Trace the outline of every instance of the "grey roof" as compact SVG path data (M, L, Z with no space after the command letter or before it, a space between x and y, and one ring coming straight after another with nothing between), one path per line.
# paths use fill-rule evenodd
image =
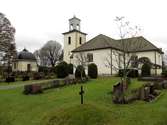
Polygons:
M67 32L62 33L63 35L74 32L78 32L82 34L87 35L87 34L78 30L74 29L72 30L71 30Z
M69 22L71 20L76 19L80 21L81 20L74 15L70 20L69 18Z
M28 50L24 49L19 53L18 52L17 59L31 60L36 60L35 56L30 52Z
M107 36L101 34L97 36L87 42L81 46L73 50L72 52L76 52L85 51L101 49L111 48L119 50L125 50L127 52L134 52L149 51L153 50L163 53L161 49L158 48L150 42L143 37L142 36L130 38L119 40L115 40Z

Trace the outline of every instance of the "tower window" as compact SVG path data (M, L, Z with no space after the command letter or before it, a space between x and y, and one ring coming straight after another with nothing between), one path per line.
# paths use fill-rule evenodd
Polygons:
M78 23L77 26L77 30L80 30L79 25Z
M82 37L80 37L79 42L81 45L82 43Z
M70 46L71 42L71 37L68 37L68 43Z
M73 24L71 24L70 27L71 30L73 30Z

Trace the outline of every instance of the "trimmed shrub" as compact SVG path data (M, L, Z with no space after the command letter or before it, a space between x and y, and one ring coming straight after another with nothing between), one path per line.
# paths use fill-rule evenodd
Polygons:
M29 74L31 73L23 72L22 75L22 81L26 81L30 79Z
M55 68L56 72L58 78L66 78L64 77L68 76L68 64L67 63L63 61L64 62L60 62Z
M167 77L167 70L163 70L162 72L162 76L165 77Z
M151 75L151 67L149 63L144 63L141 70L141 76L146 77Z
M68 74L73 74L73 64L68 64Z
M43 73L42 72L38 73L40 72L35 72L33 75L33 79L36 80L37 80L41 79L45 77Z
M27 75L24 75L22 78L22 81L27 81L31 78Z
M44 75L48 75L51 71L51 67L41 66L38 67L38 72L42 72L46 74Z
M10 76L6 78L6 82L15 82L15 77L14 76Z
M93 63L92 63L88 65L88 76L91 78L97 78L98 74L98 72L97 65Z
M75 72L75 77L81 79L82 76L82 78L86 77L85 72L85 70L83 66L82 65L78 65Z

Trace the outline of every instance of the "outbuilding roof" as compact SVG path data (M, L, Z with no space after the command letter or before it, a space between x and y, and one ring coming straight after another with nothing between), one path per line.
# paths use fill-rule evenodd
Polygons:
M31 60L36 60L35 56L30 52L26 49L23 49L22 51L18 53L17 58L18 59Z

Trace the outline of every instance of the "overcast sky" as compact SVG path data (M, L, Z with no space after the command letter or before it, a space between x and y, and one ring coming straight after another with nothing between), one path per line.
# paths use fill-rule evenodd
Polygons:
M73 15L81 19L81 31L88 34L87 39L88 40L94 37L99 34L103 34L111 37L117 39L118 37L118 32L117 27L114 21L116 16L123 16L133 25L139 25L142 29L142 35L151 42L164 50L167 50L167 4L166 0L0 0L0 12L4 13L11 22L16 29L16 44L19 51L25 47L32 52L37 49L38 49L49 40L55 40L59 42L63 45L63 32L69 31L68 19L73 17Z

